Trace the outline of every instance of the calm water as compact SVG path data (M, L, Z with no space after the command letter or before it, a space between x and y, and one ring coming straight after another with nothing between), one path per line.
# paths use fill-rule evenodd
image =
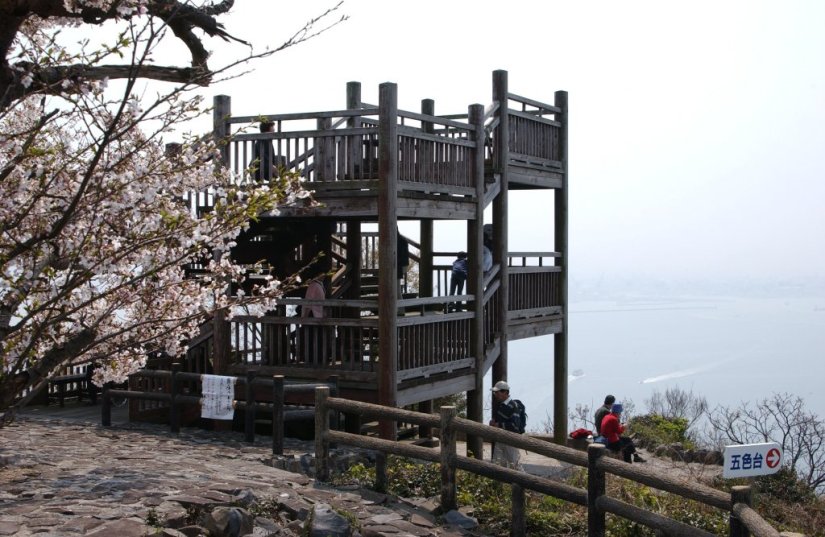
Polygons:
M803 397L809 410L825 415L825 298L769 299L681 297L672 299L574 302L570 307L569 408L577 404L598 405L606 393L614 393L619 400L633 399L638 413L646 409L645 401L654 393L675 385L705 396L712 407L718 404L733 405L769 396L774 392L789 392ZM510 379L514 396L523 400L528 408L530 428L535 429L552 413L552 336L512 342L510 346Z

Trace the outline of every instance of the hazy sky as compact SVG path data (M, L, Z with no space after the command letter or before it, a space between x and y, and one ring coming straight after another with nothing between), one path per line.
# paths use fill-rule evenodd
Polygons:
M364 101L376 103L380 82L397 82L400 108L419 111L421 98L434 98L437 113L463 113L470 103L490 103L492 70L509 70L510 92L549 102L559 88L570 92L570 239L572 272L580 277L605 273L654 274L663 277L784 277L825 274L825 98L825 2L811 1L570 2L554 1L414 1L346 0L340 11L351 19L316 39L255 64L253 73L208 89L206 94L230 93L235 114L280 113L344 108L346 81L360 80ZM307 19L333 4L325 1L284 2L242 0L224 22L231 33L253 41L257 49L278 45ZM511 195L511 249L550 250L548 195ZM211 41L217 59L242 53L244 47ZM546 228L535 225L548 212Z

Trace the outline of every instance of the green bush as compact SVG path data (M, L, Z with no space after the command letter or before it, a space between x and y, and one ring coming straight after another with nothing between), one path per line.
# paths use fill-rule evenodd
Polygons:
M695 443L688 433L688 420L684 418L669 418L656 414L648 414L631 418L628 424L627 432L636 434L642 444L653 447L663 444L682 443L686 450L696 448Z
M785 502L805 504L811 504L815 502L816 498L816 494L814 489L801 480L795 471L788 467L782 467L778 472L770 475L761 476L756 478L756 488L761 494L770 495Z

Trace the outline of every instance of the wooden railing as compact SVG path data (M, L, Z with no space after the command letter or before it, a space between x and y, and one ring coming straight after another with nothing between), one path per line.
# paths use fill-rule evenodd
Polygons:
M227 126L239 125L248 130L251 124L265 119L274 123L274 132L255 133L238 130L230 134L228 166L238 184L251 183L272 175L268 170L260 171L254 146L265 147L271 152L274 165L297 172L308 182L338 183L378 179L378 108L362 108L350 110L257 116L230 117L226 122ZM402 189L437 191L440 186L452 193L475 194L475 186L470 164L476 145L470 138L473 126L440 117L398 110L398 177Z
M509 275L509 294L508 311L521 317L527 317L543 315L552 315L561 313L562 300L561 293L561 267L552 265L553 259L559 257L557 252L513 252L508 255Z
M267 177L268 171L250 173L250 168L256 168L254 144L270 144L273 155L273 163L289 171L296 171L308 182L332 182L377 179L377 144L378 130L376 121L368 121L366 116L377 116L378 109L355 109L335 111L257 116L232 117L226 123L248 127L251 123L265 119L275 123L274 132L254 133L237 132L231 135L229 158L229 168L239 184L256 181L260 177ZM347 125L354 122L354 126Z
M399 352L397 375L399 381L415 378L426 377L475 367L475 359L470 352L470 329L473 316L473 312L458 312L448 314L411 316L398 319L398 330ZM435 305L439 310L444 311L448 302L442 299L432 298L398 301L408 307ZM467 295L463 297L472 300L473 296Z
M362 316L362 311L368 315L377 310L377 301L332 299L311 301L300 299L282 299L283 304L300 305L304 308L314 306L321 306L325 312L324 318L292 316L266 316L262 317L236 316L230 322L230 329L233 358L235 364L288 368L296 373L303 369L348 372L375 372L378 358L378 318Z
M313 409L299 409L287 406L289 397L310 395L317 387L322 386L332 393L338 394L338 381L336 376L331 376L325 383L288 383L279 375L258 378L256 371L248 371L244 376L235 377L235 388L243 388L243 397L233 400L233 408L244 411L244 425L245 441L254 443L256 413L269 412L272 418L272 454L283 454L284 438L284 422L311 419L315 413ZM171 370L143 370L130 375L130 386L153 386L151 388L122 390L104 386L101 409L101 425L108 428L112 423L112 403L115 398L130 400L130 404L152 402L168 422L173 433L179 433L181 425L181 407L186 406L201 406L201 375L181 371L181 364L174 363ZM261 387L269 390L268 396L261 397ZM149 384L146 380L154 380Z
M508 107L510 163L530 167L543 167L560 168L562 159L560 142L561 128L562 124L554 119L549 119L544 116L562 113L560 108L508 92L507 99L522 110Z
M708 537L710 533L607 496L605 484L607 474L615 475L730 512L730 536L779 537L779 533L762 519L750 506L749 487L735 487L732 493L728 494L695 482L688 484L659 472L605 457L605 445L591 444L587 453L456 417L456 407L441 407L439 416L332 397L328 388L316 388L315 416L315 451L316 479L328 482L331 471L329 454L331 443L342 444L378 451L379 455L376 460L376 486L380 491L388 488L386 454L441 463L441 507L444 512L457 508L456 470L460 469L512 485L513 489L511 535L517 537L526 536L525 501L524 488L587 507L588 514L588 537L601 537L605 535L605 514L611 513L669 535ZM505 444L588 469L588 490L582 489L481 460L460 456L455 449L457 433L481 437L486 440ZM352 413L375 419L399 421L439 430L441 443L439 450L331 430L329 420L330 411Z

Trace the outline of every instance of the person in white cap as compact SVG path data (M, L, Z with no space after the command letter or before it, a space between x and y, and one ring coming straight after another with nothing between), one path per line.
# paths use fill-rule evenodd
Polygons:
M492 389L494 399L492 420L488 423L492 426L499 427L512 432L523 433L526 421L525 407L521 402L510 397L510 387L506 381L498 381ZM512 468L521 469L520 462L520 449L496 441L493 446L493 462Z

